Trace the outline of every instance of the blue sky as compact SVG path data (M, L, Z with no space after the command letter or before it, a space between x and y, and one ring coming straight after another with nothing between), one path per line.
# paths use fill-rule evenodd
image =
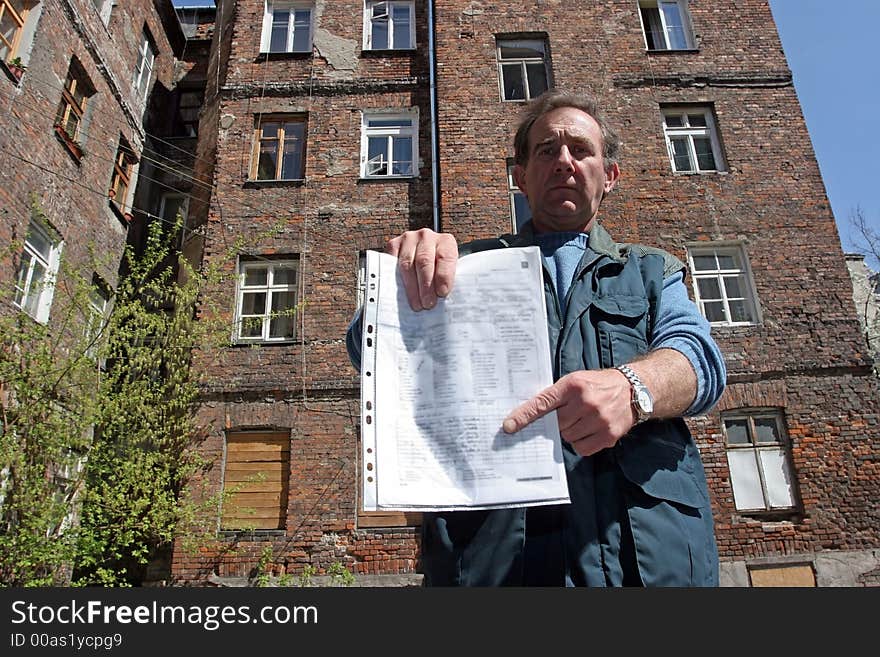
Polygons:
M876 157L880 152L880 134L876 118L880 101L880 60L877 53L880 0L769 0L795 84L845 250L853 249L848 217L859 206L873 229L880 230L880 182Z
M855 209L859 206L872 226L880 232L880 182L876 157L880 154L880 133L875 116L880 108L880 57L877 53L878 39L877 32L880 27L880 0L769 0L789 64L845 250L853 248L849 219ZM173 0L176 6L212 6L214 0Z

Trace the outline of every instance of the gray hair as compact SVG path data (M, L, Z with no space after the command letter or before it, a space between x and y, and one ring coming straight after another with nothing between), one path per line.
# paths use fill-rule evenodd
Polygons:
M534 123L542 116L556 109L570 107L583 111L597 122L603 138L603 157L605 169L618 161L621 145L621 140L617 134L606 121L595 99L589 96L570 93L560 90L549 90L530 102L525 108L514 138L515 160L516 164L523 165L527 163L529 155L529 132Z

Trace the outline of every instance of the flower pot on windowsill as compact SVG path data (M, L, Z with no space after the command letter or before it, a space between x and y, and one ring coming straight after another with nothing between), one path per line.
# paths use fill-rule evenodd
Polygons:
M84 153L82 148L68 133L63 126L59 124L55 124L54 128L56 135L69 151L77 160L81 159Z
M16 82L17 83L20 81L27 67L21 63L21 59L17 57L11 60L2 62L5 68Z

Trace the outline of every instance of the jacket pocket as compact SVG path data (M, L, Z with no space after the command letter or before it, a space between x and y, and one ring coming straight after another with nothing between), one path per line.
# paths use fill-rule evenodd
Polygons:
M648 350L646 330L649 304L645 296L626 295L619 294L594 297L592 305L593 320L598 336L601 366L608 367L626 363Z
M618 441L615 450L618 463L626 479L637 486L646 494L653 498L670 501L693 508L700 508L709 506L708 492L701 465L699 453L686 427L678 427L679 421L650 421L637 426L631 434Z

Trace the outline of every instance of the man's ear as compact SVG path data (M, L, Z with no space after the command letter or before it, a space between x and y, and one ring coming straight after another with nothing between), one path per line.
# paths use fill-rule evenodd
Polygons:
M528 196L525 180L525 168L517 163L513 169L513 175L514 181L517 186L524 195Z
M604 190L607 195L615 186L620 176L620 171L617 163L613 163L605 168L605 179Z

